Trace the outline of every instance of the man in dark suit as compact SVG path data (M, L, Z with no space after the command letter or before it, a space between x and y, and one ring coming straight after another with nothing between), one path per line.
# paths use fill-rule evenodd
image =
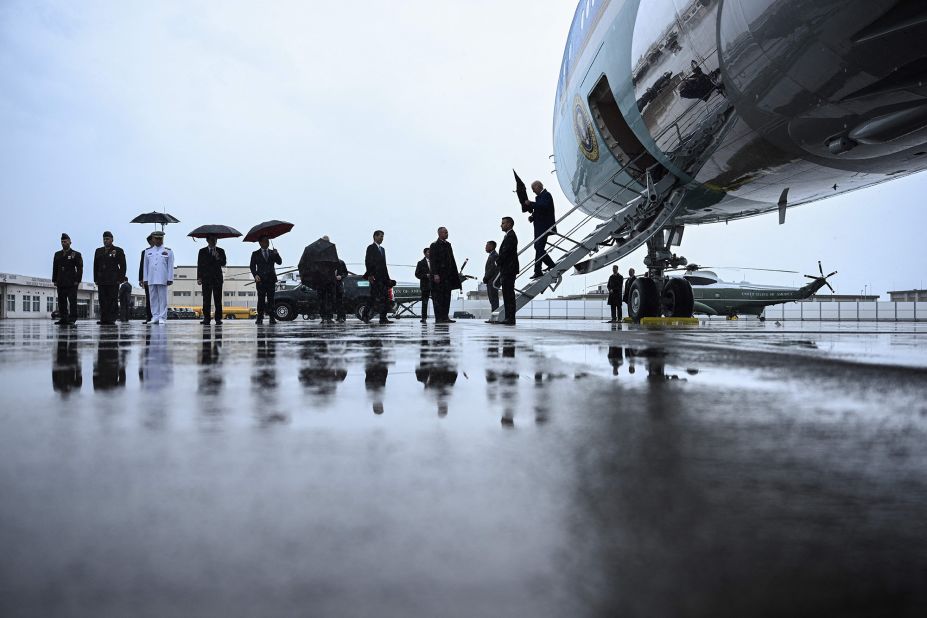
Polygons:
M432 284L430 258L430 248L426 247L423 251L424 257L416 264L415 277L420 281L421 301L421 323L427 322L428 309L428 305L431 294Z
M437 232L439 237L430 247L430 256L432 271L432 295L436 320L435 323L452 323L456 321L449 317L450 303L453 290L462 288L462 283L451 244L446 240L449 236L448 230L444 227L440 227Z
M223 249L218 247L216 236L207 236L207 246L199 250L197 265L197 283L202 286L203 308L203 317L202 324L206 325L210 324L212 305L213 300L215 305L215 311L214 318L217 325L222 323L222 314L223 308L222 299L223 281L224 281L222 268L226 265L226 255Z
M497 261L501 281L503 302L505 309L505 319L499 323L513 326L516 322L515 315L516 311L515 288L515 280L520 269L518 257L518 240L514 230L514 219L510 217L502 217L500 228L505 235L500 246Z
M610 323L617 323L621 321L622 317L623 289L623 278L619 271L618 264L613 267L613 273L608 280L607 285L608 294L607 303L610 307L611 313L611 318Z
M268 237L261 237L259 241L259 249L252 253L250 264L250 270L254 278L258 295L256 324L263 324L264 312L268 313L270 324L276 324L274 301L274 295L277 278L274 264L282 264L282 259L276 249L270 250Z
M113 244L113 234L107 230L103 235L103 246L96 249L94 257L94 281L98 287L101 318L97 323L103 325L115 325L118 313L118 288L126 274L126 261L124 251Z
M494 284L495 280L498 275L498 268L497 264L498 254L496 250L497 243L491 240L486 243L485 250L488 255L484 271L483 283L486 285L488 299L490 303L492 312L495 312L499 306L499 298L498 291Z
M622 298L623 301L628 304L628 312L631 316L630 305L630 294L631 288L636 278L634 269L630 268L628 272L629 274L627 279L625 282L624 290Z
M538 278L542 275L541 268L543 263L549 269L555 266L554 260L547 253L547 240L549 235L556 232L555 226L556 221L553 198L540 181L534 181L531 186L532 190L537 195L535 203L525 200L524 205L531 214L528 220L533 222L535 239L534 246L536 253L533 278Z
M389 305L389 290L394 284L390 277L382 243L385 235L383 231L378 230L373 233L373 243L367 247L365 262L366 271L365 276L370 283L371 297L371 313L379 313L379 324L385 324L393 323L386 317Z
M335 298L335 302L336 320L341 323L346 322L346 314L344 306L344 280L348 275L348 270L344 260L338 260L336 271Z
M148 286L144 281L144 266L146 250L154 246L153 237L151 234L145 239L148 243L149 247L141 252L138 275L139 286L144 289L146 302L146 319L143 323L148 324L152 319L150 294Z
M55 253L53 258L52 281L57 290L59 318L56 324L62 325L73 324L77 322L77 307L76 303L77 289L81 281L83 272L83 263L81 254L71 249L71 240L68 234L62 232L61 237L62 250Z

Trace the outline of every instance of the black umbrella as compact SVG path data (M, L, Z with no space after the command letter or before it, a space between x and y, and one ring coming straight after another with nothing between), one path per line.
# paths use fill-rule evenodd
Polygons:
M130 221L130 223L149 223L160 224L163 232L164 225L171 223L177 223L181 221L168 213L153 211L146 213L140 214Z
M523 212L529 212L529 207L525 207L525 202L528 201L527 189L525 184L515 171L513 170L514 177L516 182L516 187L515 191L520 205Z
M337 251L336 245L323 238L320 238L304 248L303 258L310 262L333 262L337 263L339 259Z
M276 238L290 231L295 225L288 222L276 220L271 220L259 224L253 227L243 238L243 242L257 242L260 238L265 237L271 239Z
M195 238L206 238L214 235L217 238L229 238L240 237L242 234L232 227L223 225L203 225L198 227L189 233L188 236Z
M334 270L339 260L336 245L322 237L305 247L299 263L300 278L305 281L328 281L329 275L334 276Z

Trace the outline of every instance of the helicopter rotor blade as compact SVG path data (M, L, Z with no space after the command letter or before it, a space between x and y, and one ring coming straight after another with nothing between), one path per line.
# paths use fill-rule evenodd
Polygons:
M836 292L835 291L831 284L825 280L825 284L830 290L832 294Z

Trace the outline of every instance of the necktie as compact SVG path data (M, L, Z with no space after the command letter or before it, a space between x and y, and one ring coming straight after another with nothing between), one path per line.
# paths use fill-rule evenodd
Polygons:
M379 249L382 257L385 257L385 251L382 246L378 246Z
M266 262L268 259L268 251L269 250L265 249L263 251L263 256Z

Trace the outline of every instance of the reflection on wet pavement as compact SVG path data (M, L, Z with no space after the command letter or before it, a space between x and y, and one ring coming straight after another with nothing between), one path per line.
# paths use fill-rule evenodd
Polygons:
M919 335L792 332L745 344L749 330L653 331L531 322L512 329L474 323L438 326L404 322L388 327L354 324L325 328L308 322L259 327L249 323L207 327L186 323L108 328L0 321L0 548L0 615L280 615L396 616L803 615L919 615L926 604L927 536L921 523L927 514L927 375ZM899 366L847 362L847 350L870 349L880 358L905 350Z

